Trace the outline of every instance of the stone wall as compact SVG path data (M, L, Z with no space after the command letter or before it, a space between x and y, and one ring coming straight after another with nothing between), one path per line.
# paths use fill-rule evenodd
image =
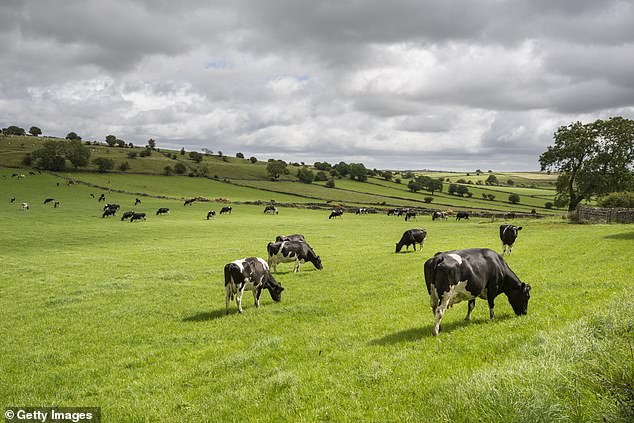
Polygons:
M573 213L574 215L574 219L580 223L634 223L634 209L628 208L604 208L580 206Z

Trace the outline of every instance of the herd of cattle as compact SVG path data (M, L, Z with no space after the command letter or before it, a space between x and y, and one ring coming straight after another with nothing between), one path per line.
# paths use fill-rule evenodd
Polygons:
M437 336L440 330L442 319L447 308L459 302L468 301L468 311L465 319L469 320L477 297L488 300L490 318L494 319L494 299L501 294L506 295L516 315L526 315L531 287L520 280L503 259L504 254L511 254L513 246L522 227L506 224L499 227L499 236L502 243L502 255L485 248L477 248L439 252L424 263L424 275L434 317L432 335ZM302 263L311 262L318 271L324 268L322 262L301 233L284 236L277 236L275 242L269 242L267 246L268 260L257 257L248 257L226 264L224 268L225 282L225 313L229 314L229 304L235 297L238 312L242 313L242 296L245 290L253 292L255 306L259 308L259 299L263 289L268 290L273 300L279 302L284 289L271 272L277 273L277 264L294 262L293 273L298 272ZM399 253L404 246L408 250L411 245L416 252L416 244L422 249L428 232L424 229L410 229L405 231L396 245L395 253ZM391 209L386 213L390 216L405 216L405 220L416 219L417 211L408 209ZM146 219L146 213L125 210L121 215L121 220L137 221ZM106 203L103 207L102 218L116 215L120 208L119 204ZM447 219L448 213L437 211L432 214L432 220ZM331 210L329 219L343 216L344 209ZM264 213L279 214L278 208L272 205L266 205ZM169 214L170 208L162 207L155 212L157 216ZM468 212L457 212L456 220L469 219ZM221 207L219 214L232 214L232 206ZM48 197L43 204L52 203L55 208L60 207L60 202ZM208 210L207 221L217 216L215 210ZM357 210L356 214L367 214L369 210L362 208ZM192 204L197 199L189 199L184 202L185 206ZM29 205L25 201L21 208L28 211ZM103 193L97 201L106 201ZM137 198L134 206L141 204L141 200Z

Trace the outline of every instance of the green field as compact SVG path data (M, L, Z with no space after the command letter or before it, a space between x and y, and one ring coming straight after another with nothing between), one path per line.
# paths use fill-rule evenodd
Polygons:
M437 251L482 246L502 251L497 231L502 220L473 218L469 221L431 222L428 216L409 222L379 214L328 220L328 212L282 207L278 215L262 215L262 207L235 203L233 214L206 221L206 211L221 204L200 202L184 208L180 199L197 195L234 200L268 200L272 193L199 178L132 175L71 174L101 186L176 198L142 197L142 206L132 207L136 194L106 193L108 202L148 213L148 220L131 223L101 216L101 204L89 195L103 192L82 184L67 185L49 173L12 178L13 169L0 169L0 257L4 266L0 282L0 406L99 406L105 421L376 421L629 422L634 418L634 296L633 228L627 225L572 225L557 217L513 222L524 227L507 262L520 278L533 286L527 317L516 318L504 295L496 300L496 321L490 322L486 302L479 300L470 322L465 322L466 302L447 311L439 338L430 336L433 319L422 273L423 262ZM298 275L291 272L292 264L281 264L276 279L285 287L281 303L274 303L264 292L259 310L253 306L250 293L245 294L242 315L232 302L229 316L224 315L223 265L246 256L266 257L266 242L287 233L303 233L324 262L322 272L305 263ZM422 252L394 254L394 246L405 229L425 227L429 235ZM41 203L49 196L62 202L59 209ZM157 207L171 207L171 215L155 217ZM30 202L30 210L19 209L24 200Z

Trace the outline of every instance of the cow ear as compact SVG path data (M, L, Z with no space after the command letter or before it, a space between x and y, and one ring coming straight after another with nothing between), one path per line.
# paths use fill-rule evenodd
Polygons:
M517 228L518 231L523 229L522 228L521 226Z

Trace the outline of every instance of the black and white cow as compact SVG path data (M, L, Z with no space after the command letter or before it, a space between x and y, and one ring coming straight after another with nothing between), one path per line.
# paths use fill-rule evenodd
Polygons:
M115 211L119 209L120 207L120 205L118 204L105 204L103 208L104 211L108 209L114 209Z
M157 210L156 215L159 216L157 215L169 214L170 210L169 208L163 207Z
M267 205L266 207L265 205L264 213L278 214L279 213L278 208L272 205Z
M207 220L211 220L210 219L215 217L216 216L216 212L214 210L210 210L209 212L208 210L207 216Z
M356 210L356 213L357 215L362 214L367 214L369 213L367 208L360 208Z
M276 271L277 263L296 262L292 272L299 272L300 264L309 261L319 270L323 269L322 263L320 257L316 255L310 246L306 242L288 241L283 241L281 242L271 242L267 245L268 257L268 263L275 273Z
M29 206L27 202L25 202L21 204L21 209L24 210L29 210Z
M413 219L417 219L417 212L412 210L410 210L406 212L405 217L405 221L407 221Z
M447 214L446 212L438 211L434 211L432 215L432 221L434 221L440 219L447 220Z
M106 208L103 213L102 216L102 218L104 218L108 216L115 216L118 209L116 208Z
M461 212L457 212L456 216L456 220L459 221L459 220L464 219L469 220L469 213L465 211L459 211Z
M141 204L141 200L138 198L136 198L135 201L134 205L136 206Z
M184 201L184 206L190 205L191 206L196 200L196 198L191 198L193 199L188 199Z
M127 211L123 213L121 218L120 220L122 221L130 218L136 213L133 211Z
M59 208L60 206L60 201L54 201L53 206L55 208Z
M102 193L98 199L98 202L105 201L105 194Z
M255 307L259 307L259 301L262 289L268 289L272 299L276 302L281 302L281 293L284 289L273 277L266 262L262 258L250 257L227 263L224 268L226 300L226 314L229 313L228 309L229 303L235 296L239 314L242 313L242 296L245 290L249 290L253 292Z
M407 251L409 247L412 244L415 252L416 250L416 244L420 244L421 253L423 248L423 243L426 238L426 229L409 229L403 233L400 241L396 245L396 253L400 252L403 246L405 246Z
M432 310L435 320L432 335L437 336L440 330L441 322L446 309L461 301L468 301L468 310L465 320L470 320L470 316L475 306L475 298L488 299L490 318L494 319L494 300L500 294L505 293L516 315L526 315L530 293L531 286L521 282L504 260L501 255L489 249L469 249L440 252L425 262L424 271L427 289L430 296Z
M231 214L232 212L232 207L222 207L222 208L219 213L221 215L225 213Z
M276 242L288 241L305 242L306 242L305 238L303 235L299 234L294 234L290 235L284 236L280 235L279 234L276 238Z
M510 255L512 251L513 245L518 236L518 232L522 229L521 225L520 227L508 224L504 224L500 226L500 239L503 245L503 250L502 254L505 255L508 245L508 254Z
M45 199L43 204L46 204L50 202L54 202L54 198L48 198L46 199Z
M131 217L130 218L130 222L134 222L136 220L146 220L146 214L144 213L133 213Z
M343 209L334 209L336 210L332 210L330 216L329 214L329 219L335 218L338 217L342 217L343 213L344 213Z
M397 215L399 211L398 209L394 208L393 209L389 209L387 212L387 214L388 216Z

